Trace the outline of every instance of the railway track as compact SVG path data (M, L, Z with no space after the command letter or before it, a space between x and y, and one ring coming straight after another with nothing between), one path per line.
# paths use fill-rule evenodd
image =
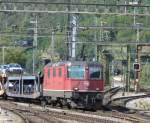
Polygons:
M123 97L119 97L111 100L111 104L112 102L113 104L125 107L128 102L133 100L141 98L150 97L150 94L143 94L143 95L129 96Z
M103 103L103 105L108 105L111 101L112 96L114 95L121 90L123 89L120 87L115 87L110 89L109 89L104 92Z
M2 103L0 103L0 107L6 110L8 110L16 114L22 118L23 122L20 123L53 123L50 121L53 121L49 119L44 116L40 115L40 113L37 113L29 109L31 107L27 108L22 106L23 107L18 107L17 104L13 103L9 101L8 102L6 101ZM15 121L19 123L21 122Z
M15 110L20 113L25 117L28 119L29 123L52 123L52 119L46 117L40 113L39 112L31 111L24 109L25 110L19 109L12 109Z
M150 96L150 94L148 93L144 93L146 94L133 96L119 97L111 100L111 106L114 106L115 112L116 112L120 111L118 112L122 115L129 115L127 117L128 119L128 117L132 119L136 118L133 116L132 117L130 113L134 114L141 119L144 119L146 123L148 123L150 118L150 116L149 118L150 114L149 111L146 111L150 109L148 109L144 111L144 108L143 110L141 109L136 109L136 106L135 109L132 105L131 107L132 104L130 104L130 108L127 107L127 103L129 103L133 101L139 99L137 100L142 99L140 100L147 98L149 98ZM120 112L124 112L123 114L121 113ZM137 104L136 102L135 107ZM127 116L123 116L125 117ZM131 108L132 107L134 108Z
M139 119L123 115L123 113L121 114L118 112L112 112L111 114L107 115L100 116L100 112L81 112L81 110L78 111L61 109L56 109L48 107L42 107L38 105L32 104L28 104L9 101L0 101L0 105L3 105L3 107L11 107L11 110L15 111L21 114L28 119L30 123L42 123L42 121L45 123L68 123L72 122L77 123L119 123L142 123Z
M9 122L16 123L17 120L17 123L30 123L29 120L20 113L14 110L9 109L11 108L7 108L4 106L0 106L0 123L5 123Z

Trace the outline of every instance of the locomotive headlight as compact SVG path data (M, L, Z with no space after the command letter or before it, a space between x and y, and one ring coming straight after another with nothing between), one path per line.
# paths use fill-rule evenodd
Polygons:
M71 62L70 63L69 61L68 66L71 66Z
M96 91L99 91L101 89L97 88L96 87Z
M80 89L78 88L74 88L75 91L78 91Z

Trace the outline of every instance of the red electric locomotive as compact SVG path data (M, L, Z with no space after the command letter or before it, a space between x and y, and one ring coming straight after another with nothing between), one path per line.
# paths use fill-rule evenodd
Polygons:
M82 62L72 61L67 61L65 62L51 63L47 64L44 68L43 88L43 95L44 101L48 103L52 103L54 105L58 105L56 104L62 105L60 106L66 105L70 107L84 108L88 108L91 109L100 107L103 99L102 93L104 89L103 71L103 67L100 63L92 62L91 63L80 61Z

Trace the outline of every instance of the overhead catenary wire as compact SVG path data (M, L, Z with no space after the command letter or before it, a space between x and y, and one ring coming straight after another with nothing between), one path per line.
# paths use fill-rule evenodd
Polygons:
M144 3L132 4L128 3L124 4L120 4L117 2L113 4L109 4L104 2L105 3L90 3L72 2L60 2L42 1L26 1L17 0L13 1L0 1L0 12L4 12L23 13L39 13L56 14L79 14L96 15L108 15L125 16L150 16L150 14L148 10L150 6L150 4L142 4ZM121 12L116 11L116 9L118 10L119 8L117 7L125 7L138 8L142 8L144 12L140 13L135 13L124 11L126 12L119 11ZM110 12L100 11L96 8L99 7L110 7L111 10L111 7L116 7L114 11L115 12L109 11ZM40 5L44 5L45 7L39 9L35 8L29 9L24 9L25 6L30 4L31 6L32 4L36 6ZM51 8L47 8L48 6L48 5L56 5L56 6L60 5L62 7L63 5L63 9L57 10L55 7L55 10L48 10ZM89 7L89 6L95 9L95 11L87 11L86 9L82 10L78 9L81 8L85 8L82 6ZM67 7L72 7L70 6L75 6L76 9L74 9L68 10ZM18 9L17 6L19 5L23 5L22 9ZM6 5L11 5L11 9L7 9ZM147 8L147 11L145 11L145 8Z
M0 4L3 4L1 3L6 4L14 4L12 3L21 4L41 4L48 5L46 4L59 5L63 5L78 6L108 6L112 7L110 6L125 7L150 7L150 4L114 4L100 3L87 3L75 2L71 2L71 5L70 2L58 2L44 1L46 2L42 1L44 2L40 1L0 1Z
M24 10L26 9L18 10L17 8L15 9L0 9L0 12L8 12L25 13L40 13L57 14L88 14L93 15L91 14L100 15L116 15L125 16L123 15L130 16L134 16L132 15L141 16L150 16L150 14L148 13L124 13L108 12L107 14L107 12L89 11L72 11L74 10L68 11L61 11L39 10ZM51 2L33 1L21 1L17 0L19 1L0 1L1 6L2 5L7 4L17 4L15 5L22 4L35 4L54 5L59 5L80 6L107 6L126 7L126 6L131 7L148 7L149 9L150 5L148 4L139 4L135 5L127 4L113 4L95 3L77 3L71 2L71 5L70 3L60 2ZM149 30L150 28L149 26L138 26L140 27L134 26L127 26L123 27L119 26L118 27L108 26L101 26L93 27L95 26L90 26L84 27L86 26L80 26L79 29L87 30L92 29L104 29L108 30L115 29L145 29ZM0 31L1 35L14 36L12 35L17 36L17 34L13 34L8 32L1 32ZM41 34L39 32L38 37L51 37L49 33ZM31 36L24 33L18 33L18 34L30 37L34 37L31 34ZM65 34L54 34L57 35L67 35ZM86 36L84 35L80 34L82 35L80 36ZM8 33L9 34L4 34L4 33ZM43 28L43 30L45 29L47 28ZM50 30L49 32L52 30L48 29ZM39 27L38 29L40 29ZM41 29L42 31L42 28Z
M112 15L127 16L134 16L132 15L139 16L150 16L150 14L148 13L123 13L109 12L103 12L89 11L69 11L61 10L63 11L59 10L61 11L49 10L50 11L44 10L25 10L25 9L23 10L19 9L21 10L14 9L10 9L4 10L6 9L0 9L0 12L7 12L22 13L40 13L55 14L80 14L95 15Z
M150 30L150 26L148 25L139 26L133 25L116 26L111 26L107 25L103 26L98 26L100 25L94 26L90 25L86 26L79 25L77 28L83 31L89 30L100 29L111 30L115 29L120 30L129 29L134 30L139 29L146 30ZM65 29L67 32L67 28L69 27L65 26L61 26L60 28L54 27L37 27L37 30L43 30L41 31L46 30L48 32L53 32L53 31L55 32L60 31L58 32L63 32ZM12 30L12 27L8 27L7 30L10 30L10 31L5 32L6 31L1 32L0 30L0 34L3 33L11 33L15 32L13 33L21 33L16 31L19 31L17 30L26 31L33 30L34 28L19 27L17 26L18 27L14 30ZM5 30L5 28L2 29ZM11 32L9 32L11 31L13 32Z

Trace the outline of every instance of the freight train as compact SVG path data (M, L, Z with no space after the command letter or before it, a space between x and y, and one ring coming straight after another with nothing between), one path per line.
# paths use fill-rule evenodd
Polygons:
M50 104L54 106L58 105L61 106L66 106L70 108L72 107L77 108L96 109L100 107L101 107L102 102L103 98L104 84L103 73L103 66L99 63L95 62L75 61L63 61L65 62L50 63L48 64L44 67L42 76L27 76L23 75L17 76L9 76L5 84L5 92L7 96L13 98L18 99L37 100L41 101L41 105Z

